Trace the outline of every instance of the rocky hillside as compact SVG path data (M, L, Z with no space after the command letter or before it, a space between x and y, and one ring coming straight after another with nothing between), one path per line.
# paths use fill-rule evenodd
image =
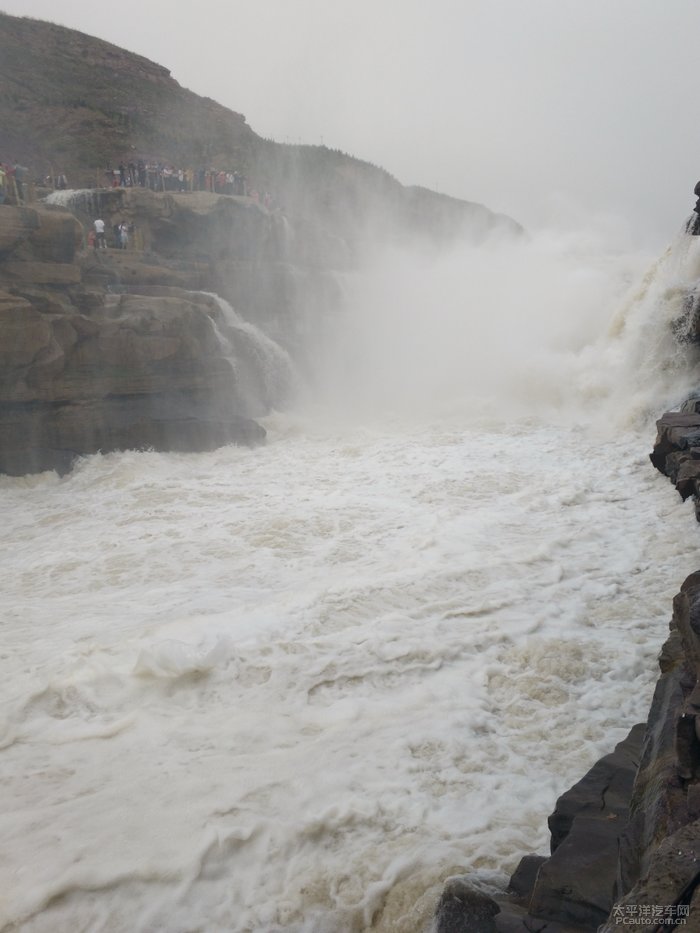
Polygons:
M94 38L54 25L0 14L0 159L29 165L34 180L65 173L79 191L45 202L0 205L0 472L18 474L50 469L64 472L79 455L129 448L197 451L232 442L256 444L266 433L253 419L290 397L309 333L339 302L338 272L353 268L377 238L416 237L434 245L464 234L478 241L495 232L518 232L519 225L482 207L398 184L386 171L324 147L279 145L259 138L241 116L181 88L165 68ZM496 900L455 878L444 891L435 921L438 933L591 932L598 929L700 929L700 693L700 576L693 574L675 601L670 636L660 657L661 675L648 721L559 800L551 818L552 856L526 856L513 877L510 894ZM272 210L250 197L197 191L157 192L138 187L104 187L105 169L137 156L186 168L221 168L245 174L257 187L274 191L278 207ZM700 402L691 400L684 411L663 417L652 462L672 479L681 495L700 501ZM107 248L94 249L89 239L97 215L107 224ZM120 223L130 230L129 249L118 249L113 230ZM685 341L700 342L699 315L694 312Z
M59 208L0 206L0 473L21 474L46 470L68 471L77 456L126 448L197 451L233 442L251 444L264 440L265 432L252 418L281 403L291 371L280 348L272 374L261 366L275 345L254 328L244 325L224 303L209 292L232 253L215 262L161 256L155 251L162 239L167 254L172 234L169 223L176 214L182 227L202 230L205 244L233 225L243 229L262 255L270 236L270 218L259 207L243 205L221 217L216 196L204 195L196 210L180 210L164 196L141 190L105 192L112 202L99 211L105 217L138 217L140 234L148 250L86 249L86 227L76 214Z
M265 434L252 419L281 404L291 385L290 368L304 366L314 330L340 299L337 272L354 268L377 242L414 236L427 247L461 236L477 242L494 233L519 234L519 225L480 206L401 185L384 170L325 147L279 145L256 135L242 116L180 87L165 68L98 39L53 24L0 14L0 160L29 168L23 193L10 188L0 211L0 471L17 474L46 469L67 470L77 455L132 447L195 451L233 441L254 444ZM226 171L247 179L243 190L220 192L191 183L186 191L135 183L114 187L106 171L137 160L196 172ZM94 250L88 239L97 216L106 224L107 249ZM130 231L128 249L121 250L113 229L123 223ZM65 173L69 190L52 193L52 183Z
M30 167L36 176L65 173L74 187L89 187L104 183L103 171L135 153L174 164L195 165L227 161L248 170L261 142L246 123L244 117L180 87L166 68L96 38L50 23L0 14L0 159L15 160Z
M115 168L121 160L144 158L181 168L212 168L242 172L256 189L274 192L276 202L295 218L312 217L350 239L366 232L369 221L376 225L381 236L409 231L430 236L451 235L465 228L482 237L485 228L497 224L517 230L517 224L505 217L497 218L482 206L402 186L386 171L326 147L281 145L255 135L243 116L181 87L166 68L103 41L57 25L0 13L0 161L15 161L28 166L36 180L65 173L72 188L105 185L105 170Z

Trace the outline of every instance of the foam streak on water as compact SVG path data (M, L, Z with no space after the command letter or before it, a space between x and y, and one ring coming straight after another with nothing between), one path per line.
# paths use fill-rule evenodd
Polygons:
M25 931L296 931L423 930L433 902L424 893L455 868L497 882L525 851L545 847L545 819L556 797L635 722L645 717L653 683L655 655L667 629L671 597L694 562L689 510L647 463L647 433L601 444L577 428L530 423L466 425L457 416L427 425L323 431L281 416L269 422L269 446L254 452L231 447L205 455L126 454L89 458L68 478L3 479L2 758L0 925L21 922Z

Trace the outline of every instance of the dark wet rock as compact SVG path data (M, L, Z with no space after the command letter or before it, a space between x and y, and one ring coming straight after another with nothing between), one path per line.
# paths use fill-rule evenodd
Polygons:
M528 906L530 916L593 930L606 919L613 904L620 834L625 826L645 728L641 723L634 727L624 741L618 744L613 752L599 760L580 781L560 797L549 820L552 856L539 867Z
M265 441L265 430L250 418L234 417L220 421L208 419L206 409L197 417L145 415L140 400L112 399L97 402L48 408L28 409L21 406L5 412L0 428L0 470L11 475L55 469L60 475L68 472L78 457L100 452L105 453L125 449L187 452L202 452L230 444L255 446ZM35 435L42 438L40 445L32 441Z
M525 897L529 899L535 886L538 873L541 867L548 859L544 856L533 854L523 857L511 878L509 883L508 892L517 897Z
M683 305L683 313L677 318L671 322L671 329L677 342L681 344L688 343L700 343L700 334L699 330L700 320L700 296L694 291L687 295ZM693 235L698 235L694 231ZM697 215L694 215L698 221Z
M645 725L637 724L625 739L616 746L615 750L598 761L580 781L558 799L554 812L548 820L551 837L551 850L553 855L570 834L577 820L582 818L596 820L607 825L611 836L617 837L617 827L610 824L626 816L634 779L637 769Z
M571 830L552 857L541 867L528 910L534 916L546 919L559 920L595 930L607 917L613 903L613 892L616 867L619 824L612 828L596 817L579 816Z
M660 672L646 725L634 727L627 739L595 765L585 777L560 798L549 822L552 835L552 856L538 864L537 857L527 855L514 874L509 895L495 898L501 909L495 920L497 933L522 933L535 930L613 933L622 926L631 930L668 929L672 917L686 930L700 930L698 909L700 898L700 572L689 575L674 600L670 632L659 657ZM649 924L654 915L665 923Z
M620 839L627 825L630 803L646 728L644 724L638 724L612 752L600 759L580 781L560 797L549 820L552 856L528 855L523 858L510 879L508 893L489 898L476 892L462 879L454 879L445 889L438 908L445 917L445 926L436 928L438 932L482 929L499 933L530 933L537 930L552 933L592 933L607 919L615 900ZM492 913L494 903L499 911Z
M694 393L680 405L680 413L696 413L700 412L700 394Z
M522 909L512 905L504 905L501 911L495 918L496 933L584 933L581 927L574 926L556 921L533 917Z
M660 839L651 852L644 877L616 904L611 917L600 928L600 933L612 933L620 928L619 917L634 918L639 922L625 924L625 929L639 930L650 929L650 924L644 920L660 909L667 916L678 915L678 906L689 905L700 885L700 826L693 822ZM683 930L698 931L698 914L693 910L689 922L680 926ZM658 929L669 929L666 924Z
M476 889L460 878L452 878L446 884L437 907L435 917L435 933L495 933L496 927L494 918L499 911L499 906L492 898Z
M684 500L692 496L694 500L696 516L700 519L700 508L697 503L700 496L700 414L697 410L700 400L694 398L687 401L680 412L665 413L657 422L657 436L650 458L654 466L668 477Z
M685 449L689 446L689 439L696 437L700 431L700 414L695 412L667 412L657 422L657 435L650 458L654 466L662 472L666 474L666 459L672 453Z

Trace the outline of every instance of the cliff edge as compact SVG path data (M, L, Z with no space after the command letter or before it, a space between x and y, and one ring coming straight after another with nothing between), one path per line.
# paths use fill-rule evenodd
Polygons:
M337 273L358 268L378 243L416 241L430 248L463 236L477 243L492 234L520 235L519 224L478 205L402 185L383 169L326 147L282 145L256 135L241 115L181 87L166 68L103 41L54 24L0 13L0 60L5 91L0 94L0 161L20 167L0 191L0 472L15 474L51 469L65 471L78 455L129 448L198 451L229 442L258 443L265 433L253 419L289 401L294 367L306 368L306 337L341 300ZM94 250L88 238L98 217L105 223L107 249ZM122 225L129 231L128 249L121 249L115 230Z

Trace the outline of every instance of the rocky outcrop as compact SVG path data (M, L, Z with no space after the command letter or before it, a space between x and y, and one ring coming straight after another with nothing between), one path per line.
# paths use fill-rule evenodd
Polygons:
M0 206L0 471L14 474L47 469L65 470L76 456L115 449L152 447L161 450L199 450L233 441L258 442L263 431L249 421L282 403L292 382L288 353L304 368L310 333L343 300L338 274L356 267L357 246L320 222L303 216L293 226L281 210L269 210L253 198L198 192L159 192L133 187L56 192L46 204ZM108 249L92 249L89 236L97 216L106 223ZM118 249L115 230L125 222L130 228L129 249ZM451 235L457 235L461 213L449 203ZM220 299L236 308L243 320L227 317ZM278 345L275 360L270 357L271 341ZM482 208L480 225L492 216Z
M241 115L181 87L166 68L96 38L53 24L0 13L0 56L13 81L13 94L0 95L0 120L5 155L30 168L22 186L11 185L2 197L20 202L66 174L77 192L54 192L52 207L0 205L0 339L6 364L0 379L0 472L63 468L77 454L135 446L197 449L235 439L248 442L262 433L247 421L280 396L280 378L260 371L270 348L255 353L250 329L226 318L217 302L194 300L190 292L211 292L231 303L243 317L291 353L302 368L316 322L342 298L337 273L352 268L376 243L418 238L422 246L464 236L480 243L494 230L521 235L520 225L479 205L404 186L383 169L324 146L282 145L256 135ZM116 164L142 159L188 171L188 192L111 187ZM91 251L86 238L96 217L104 219L111 247L113 225L125 222L132 228L129 250ZM239 174L238 192L256 190L259 197L219 196L209 191L217 171ZM155 168L145 179L154 187L168 187Z
M471 888L465 879L453 879L444 891L436 913L436 933L464 933L478 929L488 933L531 933L536 930L551 933L593 933L606 919L614 905L620 838L627 824L635 777L640 759L645 726L640 724L608 755L603 758L573 787L560 797L550 818L551 853L549 857L530 855L523 858L511 879L508 894L500 897L490 897Z
M211 267L192 258L160 257L155 253L85 250L85 225L73 213L57 208L0 206L0 471L15 475L54 468L63 473L77 456L120 449L203 450L231 442L251 444L264 440L264 430L251 419L277 400L267 397L263 378L255 374L250 334L226 321L221 304L212 295L196 290L212 278ZM163 205L153 194L138 216L149 235L161 229Z
M346 271L354 262L348 243L320 226L305 222L293 226L281 210L270 211L251 198L215 195L207 192L157 193L142 188L116 188L71 192L54 196L75 214L87 232L98 215L106 222L108 244L116 246L113 227L125 220L132 228L129 251L110 250L108 254L89 254L83 265L83 280L87 283L115 289L146 285L171 285L216 293L233 305L246 320L254 322L297 354L301 352L302 339L311 318L322 307L329 310L341 299L336 273Z
M650 459L656 468L669 477L684 500L692 496L695 504L696 517L700 520L700 508L698 504L700 497L700 398L690 398L682 405L680 412L667 412L657 422L657 436Z
M105 185L105 170L113 170L121 162L140 158L196 172L212 168L246 175L250 189L271 193L302 235L302 244L311 246L304 262L318 264L333 237L339 249L362 249L370 226L381 239L418 236L425 245L465 235L481 240L495 229L517 233L523 230L511 219L488 211L485 207L419 188L406 188L382 168L325 146L280 144L256 135L243 116L180 86L166 68L104 41L58 25L0 13L0 59L12 79L12 93L0 94L0 145L3 155L31 168L30 182L66 173L72 188L93 188ZM314 233L322 229L321 243L314 243Z

